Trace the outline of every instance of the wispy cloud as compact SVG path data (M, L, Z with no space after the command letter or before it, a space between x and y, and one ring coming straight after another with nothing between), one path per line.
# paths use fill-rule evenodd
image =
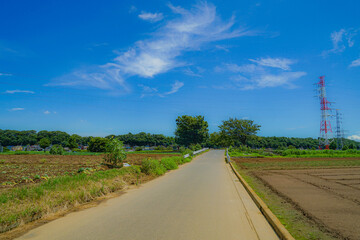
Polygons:
M271 58L267 57L269 58L261 58L256 60L250 59L249 60L258 64L258 65L270 67L279 68L283 70L291 70L290 65L295 63L295 61L290 59L284 58Z
M47 110L43 112L46 116L47 115L51 113L51 112Z
M173 94L177 92L178 92L178 90L184 86L184 83L179 81L175 81L174 85L173 83L172 86L172 87L170 91L163 94L168 95Z
M347 47L353 47L355 42L353 38L357 35L358 29L354 29L350 28L351 29L340 29L339 31L335 31L331 33L330 37L332 42L333 48L329 50L323 51L322 56L326 56L331 53L340 53L344 51Z
M281 86L289 88L296 88L294 81L306 75L306 73L301 71L294 72L290 70L290 65L295 63L297 61L291 59L283 58L260 58L260 60L256 60L248 59L254 64L245 64L241 65L233 64L225 64L221 67L217 67L214 71L226 71L237 74L230 77L234 84L229 84L225 86L217 86L217 88L230 88L239 88L243 90L248 90L272 87L279 87Z
M140 84L141 85L137 85L142 88L142 93L141 98L148 96L154 96L165 97L166 95L170 95L180 91L178 90L184 86L184 83L179 81L175 81L171 86L171 90L163 93L160 93L157 88L144 85Z
M155 13L143 12L137 16L139 17L139 18L146 21L153 22L157 22L162 20L163 18L163 14L161 13Z
M346 137L351 140L360 141L360 135L352 135L350 136Z
M358 59L357 59L353 61L352 62L349 66L350 67L356 67L360 66L360 58Z
M0 76L12 76L12 74L8 73L1 73L0 71Z
M13 108L8 111L21 111L26 109L24 108Z
M187 69L186 67L183 71L185 74L190 76L197 77L202 77L201 73L202 74L205 70L204 69L200 67L196 67L195 69L191 69L189 66Z
M150 78L180 66L185 66L184 62L178 59L181 56L186 52L201 50L204 45L221 40L245 36L255 35L255 32L240 28L234 29L235 21L234 16L225 22L218 16L215 6L206 2L202 2L189 10L171 5L169 7L175 16L173 19L167 21L163 24L153 33L151 38L137 42L125 52L121 53L112 61L101 66L96 66L88 70L79 70L55 80L53 85L76 86L82 85L95 87L105 89L110 89L120 85L125 88L127 86L124 80L132 76L137 76L145 78Z
M34 91L24 90L6 90L5 93L8 94L23 93L34 94L35 92Z

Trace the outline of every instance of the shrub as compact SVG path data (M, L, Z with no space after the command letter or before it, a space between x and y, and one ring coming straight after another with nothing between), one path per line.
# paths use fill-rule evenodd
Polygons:
M144 149L141 147L137 147L136 146L135 151L142 151Z
M165 149L168 151L173 151L173 147L171 146L169 146Z
M87 149L91 152L106 152L106 150L107 144L109 140L107 138L95 137L93 139L92 137L89 143L89 148Z
M124 149L123 144L122 142L116 139L112 139L107 142L106 150L107 154L104 157L105 162L106 162L114 166L118 166L122 167L123 165L123 160L125 160L127 155Z
M185 161L183 157L184 156L173 156L175 157L170 157L178 164L176 165L180 165L184 163L185 163Z
M154 149L157 150L161 150L161 151L166 149L165 146L159 145L161 146L158 146Z
M189 154L191 157L193 152L191 149L185 149L185 150L181 152L183 156L184 155Z
M149 158L142 161L141 170L144 173L148 175L163 175L166 171L165 167L157 160Z
M64 154L64 150L62 146L57 144L56 144L52 146L49 152L50 154L55 155L62 155Z
M176 160L171 157L166 157L161 159L161 163L167 170L171 170L176 169L178 168L178 164L177 164Z

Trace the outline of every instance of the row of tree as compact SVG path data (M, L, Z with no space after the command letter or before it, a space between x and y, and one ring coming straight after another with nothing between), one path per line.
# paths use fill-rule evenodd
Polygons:
M176 118L176 126L175 137L168 137L161 134L152 134L143 132L136 134L129 133L122 135L110 135L104 138L82 137L76 134L70 135L68 133L59 131L41 131L37 132L33 130L27 131L5 130L0 130L0 143L2 146L21 145L31 145L40 143L41 147L52 144L58 144L64 147L75 148L81 145L89 145L91 148L99 143L103 147L96 147L92 150L104 148L106 140L114 138L130 146L180 146L191 147L197 145L205 146L214 148L219 147L237 146L246 145L253 148L265 148L282 149L290 146L302 149L309 149L318 148L318 140L313 138L264 137L255 136L261 127L252 120L232 118L223 121L219 127L219 131L209 134L208 123L203 116L193 116L183 115ZM360 143L347 139L343 139L344 145L349 148L360 148ZM330 146L333 150L337 147L334 140Z
M242 145L251 147L252 148L262 148L283 149L291 147L299 149L317 149L319 145L319 140L314 138L274 137L260 137L256 135L261 126L255 123L251 120L232 118L222 121L222 124L218 126L219 130L220 131L209 134L208 125L203 116L188 116L184 115L177 118L176 122L177 128L175 133L176 137L175 140L180 145L190 146L196 144L200 144L204 146L216 148L233 146L237 147ZM338 147L346 149L356 149L360 148L360 143L349 139L342 139L343 145ZM330 145L330 149L336 149L338 148L335 138Z

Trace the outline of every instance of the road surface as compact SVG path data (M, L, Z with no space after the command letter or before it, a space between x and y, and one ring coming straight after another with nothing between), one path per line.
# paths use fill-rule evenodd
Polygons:
M196 158L190 163L159 178L145 184L139 188L130 190L122 196L111 199L93 208L73 213L32 230L18 239L68 239L99 239L106 240L110 239L133 240L181 240L242 239L246 240L259 239L271 240L279 239L235 176L224 161L224 150L212 150Z

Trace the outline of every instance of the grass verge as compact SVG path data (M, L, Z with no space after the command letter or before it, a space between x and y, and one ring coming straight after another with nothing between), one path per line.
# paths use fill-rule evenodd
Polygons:
M245 180L262 200L264 201L269 208L285 227L294 238L298 240L314 240L318 239L329 240L335 240L335 238L324 230L317 226L315 222L306 217L299 209L294 208L294 206L284 198L276 194L271 188L266 185L248 170L243 169L236 164L233 164L238 172Z
M167 170L176 169L179 165L191 161L192 157L184 159L181 155L180 156L165 157L161 160L151 159L144 159L141 166L133 166L119 169L115 169L100 171L84 171L73 176L68 175L51 178L38 184L24 186L5 190L0 192L0 233L6 232L19 226L58 212L64 212L78 205L92 201L109 193L124 189L129 185L134 184L138 184L164 174Z

